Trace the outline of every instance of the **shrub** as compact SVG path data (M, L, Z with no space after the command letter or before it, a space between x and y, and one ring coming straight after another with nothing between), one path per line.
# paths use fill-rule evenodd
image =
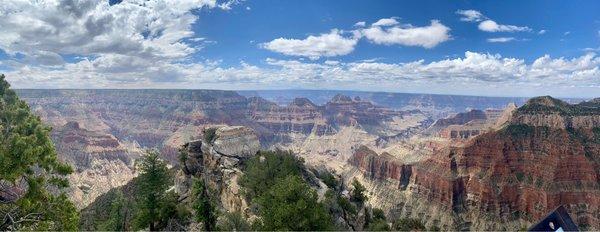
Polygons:
M288 176L293 175L300 176L303 168L303 161L295 156L290 152L282 151L260 151L258 155L248 160L244 168L244 174L240 179L240 185L245 188L244 193L249 200L261 195L270 189L275 184L277 180L285 178Z
M351 196L351 201L360 203L361 204L368 200L368 198L365 193L366 189L359 181L355 178L352 183L353 188Z
M396 220L393 224L393 228L394 230L403 231L422 231L426 230L425 226L420 220L411 218L403 218Z
M204 132L203 137L205 141L209 143L213 142L216 137L216 132L217 128L213 127L208 128L204 129Z

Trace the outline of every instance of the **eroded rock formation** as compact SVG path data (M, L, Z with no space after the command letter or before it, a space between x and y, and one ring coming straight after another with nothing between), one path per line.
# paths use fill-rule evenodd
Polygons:
M487 132L475 137L463 146L442 149L415 163L402 163L385 154L378 154L367 149L358 149L349 162L360 170L367 179L373 180L371 186L375 196L374 202L388 209L390 213L404 216L417 215L423 217L429 225L437 225L443 229L514 230L527 227L560 205L564 205L582 229L600 229L600 124L594 118L600 109L600 105L593 101L572 105L545 97L533 99L517 110L507 125L498 130ZM582 120L586 123L571 123ZM543 120L529 120L534 118Z
M229 212L241 212L247 217L250 213L248 209L248 204L245 199L241 194L238 180L242 173L240 169L240 164L245 160L255 155L260 148L260 144L257 135L249 128L238 126L217 126L214 136L210 141L204 140L198 140L187 143L182 148L183 157L182 169L176 178L176 189L180 195L186 197L190 196L192 180L194 178L204 181L213 200L217 201L219 206Z

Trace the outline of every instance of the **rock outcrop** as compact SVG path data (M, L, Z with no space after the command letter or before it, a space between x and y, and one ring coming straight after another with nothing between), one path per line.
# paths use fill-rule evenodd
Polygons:
M95 198L107 192L111 189L122 185L126 183L137 175L134 168L134 160L138 158L142 152L134 146L122 142L112 135L96 131L91 131L82 127L77 121L70 121L63 125L56 127L52 132L52 138L55 142L57 151L61 158L74 166L75 172L68 177L70 183L69 192L69 196L75 203L78 208L83 208L95 200Z
M514 124L522 124L537 127L543 126L558 129L592 129L600 125L600 109L598 99L595 99L588 102L583 102L575 105L571 105L559 100L546 96L544 97L540 97L529 100L525 106L518 109L511 122Z
M218 126L205 129L205 134L209 130L215 130L213 139L211 137L209 142L205 139L193 141L185 144L181 150L183 157L182 169L176 178L176 189L181 196L189 196L191 193L191 189L192 178L197 178L204 181L213 200L217 201L219 206L229 212L240 212L247 217L250 213L248 209L248 204L245 199L241 194L238 180L241 174L240 166L242 162L255 155L260 148L260 144L257 135L249 128L238 126Z
M421 215L429 225L436 225L443 229L458 230L464 229L485 230L515 230L527 227L560 205L564 205L581 229L600 229L600 124L593 119L600 109L600 104L589 102L572 105L553 99L540 98L532 100L515 112L509 123L499 130L486 132L474 138L462 146L443 149L418 162L409 164L396 161L393 157L362 149L357 150L350 162L362 172L366 178L372 180L377 203L387 208L391 213L401 215ZM577 121L582 117L588 117L586 123L564 123ZM540 118L546 119L549 114L553 119L535 121L523 119Z
M441 119L438 120L425 131L425 134L436 134L440 137L455 140L464 140L469 139L486 132L486 131L498 129L508 121L509 121L516 108L515 104L512 103L503 109L486 109L485 111L479 110L473 110L463 113L459 113L454 116Z

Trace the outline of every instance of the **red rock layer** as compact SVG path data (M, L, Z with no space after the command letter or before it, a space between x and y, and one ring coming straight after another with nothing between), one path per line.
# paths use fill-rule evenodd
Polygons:
M556 207L564 205L569 209L572 216L582 228L600 228L600 160L600 137L597 131L583 130L557 130L544 127L531 127L520 125L505 128L499 131L484 134L474 139L464 147L447 149L435 154L430 158L411 166L395 162L392 157L377 154L367 149L358 149L349 161L356 166L368 177L374 179L389 179L398 181L400 187L406 186L407 181L410 190L417 196L439 205L458 214L474 211L495 216L507 221L521 219L532 222L540 219Z

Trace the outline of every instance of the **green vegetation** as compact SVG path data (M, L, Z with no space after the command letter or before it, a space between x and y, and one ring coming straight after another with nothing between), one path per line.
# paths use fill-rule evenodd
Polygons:
M527 125L523 124L511 124L502 129L509 135L515 137L525 137L530 135L533 134L535 128L532 126Z
M244 169L244 174L240 180L240 185L245 188L245 195L252 203L258 206L258 213L261 218L253 227L258 230L329 230L333 229L332 220L327 211L324 204L318 201L317 194L302 177L303 169L303 161L295 156L290 152L278 151L269 151L260 153L248 161Z
M518 181L521 182L525 179L524 178L525 174L522 172L518 172L516 173L515 174L515 175Z
M123 231L127 229L126 225L127 223L126 217L127 203L123 193L119 191L116 196L111 203L109 215L109 219L99 225L99 230L108 231Z
M186 149L180 149L178 152L178 156L179 164L183 166L187 160L188 159L188 155L189 155Z
M426 230L425 226L420 220L412 218L402 218L395 221L394 221L392 226L394 230L401 231L424 231Z
M275 230L290 230L294 231L307 230L316 231L329 230L333 229L332 221L323 204L318 202L316 191L309 187L300 176L291 175L283 179L279 179L272 188L263 195L259 197L258 201L261 218L259 229L272 231Z
M208 190L205 186L203 181L197 179L193 179L192 196L194 196L192 206L195 212L195 220L198 222L203 222L204 230L209 231L215 230L217 221L217 217L216 210L215 206L209 198Z
M191 214L189 210L185 205L179 204L179 195L172 191L168 190L173 180L173 171L168 169L165 162L159 158L161 156L155 151L148 151L136 164L140 171L140 175L132 180L127 184L121 187L113 189L107 193L98 197L95 202L82 210L82 219L80 227L81 230L97 230L118 231L141 230L145 229L154 230L181 230L191 220Z
M372 215L373 215L368 222L367 230L372 231L388 231L391 229L389 225L388 224L386 217L384 213L381 209L374 208L372 211Z
M217 128L213 127L208 128L204 129L203 134L204 141L209 142L209 143L213 142L216 137L216 132Z
M357 179L354 179L352 183L353 188L351 196L351 201L356 202L361 204L368 200L368 198L365 193L366 189Z
M565 102L558 99L553 98L549 96L543 96L530 99L527 103L521 107L517 109L516 114L558 114L562 116L583 116L596 115L600 114L600 105L597 101L593 101L583 102L579 104L571 105Z
M137 203L138 208L135 220L135 224L138 229L148 228L152 231L155 231L161 218L161 210L166 204L167 197L166 192L168 188L170 179L168 169L165 161L161 160L157 151L150 150L141 158L141 162L137 164L140 171L139 181L138 183L139 193Z
M0 225L0 230L77 230L79 215L75 207L61 191L69 185L65 177L72 172L72 168L58 159L54 146L49 136L51 128L42 124L40 118L32 114L28 105L23 101L19 99L6 80L4 75L0 75L0 197L0 217L3 221Z
M279 179L283 179L291 175L301 176L304 161L298 158L288 151L260 151L259 154L247 161L246 165L244 169L244 174L240 181L240 185L245 188L245 194L248 199L254 199L266 193Z
M234 212L232 213L224 213L220 219L217 226L218 229L224 231L249 231L252 229L250 224L246 221L240 212Z
M315 170L314 173L317 173L320 180L321 179L329 188L333 189L337 189L339 186L339 182L335 177L330 171L326 170L320 172Z
M338 204L344 211L354 215L357 213L357 207L352 204L347 198L341 196L337 198L337 202Z

